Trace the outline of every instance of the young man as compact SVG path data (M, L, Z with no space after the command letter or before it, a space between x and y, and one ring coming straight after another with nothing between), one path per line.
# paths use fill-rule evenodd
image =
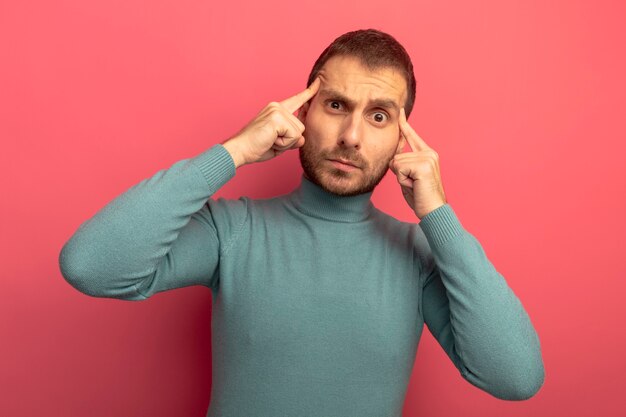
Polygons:
M77 289L92 296L141 301L158 292L193 285L210 287L213 295L212 330L213 379L208 417L255 416L319 416L400 417L424 323L468 382L500 399L521 400L532 397L543 384L544 372L539 339L522 304L486 256L479 242L464 228L444 196L437 155L406 122L416 93L412 64L404 48L393 37L373 29L342 34L322 54L311 71L307 89L283 101L270 103L238 134L194 157L180 161L128 189L81 226L59 253L63 277ZM290 193L268 199L211 199L242 165L265 161L291 149L298 149L304 173L299 186ZM389 168L396 175L404 196L420 223L401 222L373 207L370 196ZM412 152L402 152L407 142Z

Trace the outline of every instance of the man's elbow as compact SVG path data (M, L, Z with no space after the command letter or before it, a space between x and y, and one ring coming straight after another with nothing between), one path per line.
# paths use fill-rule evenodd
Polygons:
M493 395L500 399L512 401L522 401L530 399L537 394L543 385L545 380L545 373L543 365L533 372L525 373L523 376L519 376L510 380L508 386L504 391L492 392Z
M493 368L487 373L474 372L466 367L460 367L461 374L464 378L477 387L496 398L509 401L520 401L527 400L536 395L544 384L545 376L543 362L540 358L530 365L527 361L527 366L522 366L512 367L510 361L507 365Z
M86 260L85 254L81 253L78 249L74 247L73 243L70 239L62 248L59 254L58 261L61 274L67 283L75 289L84 294L96 297L100 296L89 277L92 273L85 267L89 264Z
M61 274L65 280L71 287L84 294L92 297L101 298L111 298L134 301L139 301L147 299L149 297L137 291L136 284L130 280L116 280L109 278L103 278L101 274L91 268L92 262L89 261L89 254L72 246L70 242L61 249L58 260Z

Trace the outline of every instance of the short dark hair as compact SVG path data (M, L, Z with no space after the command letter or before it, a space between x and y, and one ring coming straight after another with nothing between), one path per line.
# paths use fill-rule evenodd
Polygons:
M308 78L307 87L313 82L324 65L332 56L352 56L357 58L368 68L372 70L391 67L398 69L403 73L407 84L407 97L405 105L405 112L408 118L412 110L414 103L416 91L416 82L412 62L405 48L391 35L375 29L363 29L345 33L334 40L320 55L314 65Z

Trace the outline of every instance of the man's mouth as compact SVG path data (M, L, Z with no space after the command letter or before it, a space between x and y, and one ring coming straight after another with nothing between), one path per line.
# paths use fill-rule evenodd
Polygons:
M329 159L329 160L335 167L345 171L351 171L356 169L359 168L354 162L348 160L342 159Z
M333 158L329 160L333 161L338 162L345 165L349 165L357 168L359 167L356 163L346 159L337 158Z

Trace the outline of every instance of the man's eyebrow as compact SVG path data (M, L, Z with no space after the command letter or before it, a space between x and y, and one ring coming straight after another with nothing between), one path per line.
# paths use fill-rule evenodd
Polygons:
M355 101L347 97L339 91L333 89L325 88L318 92L319 95L347 103L350 107L354 107L356 103ZM371 100L368 104L371 106L379 107L396 110L397 112L401 111L398 105L393 99L385 98L379 98Z
M389 109L393 109L399 113L400 109L397 103L393 100L391 99L382 98L378 99L375 99L370 102L373 106L385 108Z

